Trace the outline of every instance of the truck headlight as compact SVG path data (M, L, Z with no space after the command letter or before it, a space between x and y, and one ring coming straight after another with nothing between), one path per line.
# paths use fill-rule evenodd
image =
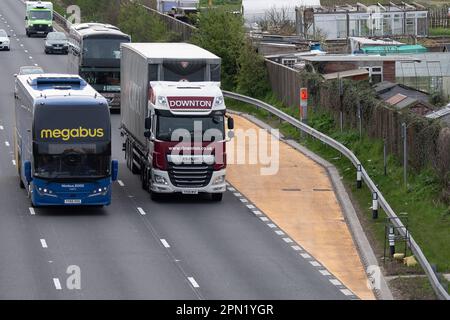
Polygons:
M162 106L167 106L167 98L163 96L158 96L157 101L158 99L158 104Z
M224 99L223 96L219 96L215 98L215 106L219 106L223 104L224 103Z
M220 176L215 178L213 182L213 185L217 185L222 184L225 182L225 176L223 175Z
M155 174L154 174L153 178L155 183L160 184L166 185L168 184L166 179L162 176Z

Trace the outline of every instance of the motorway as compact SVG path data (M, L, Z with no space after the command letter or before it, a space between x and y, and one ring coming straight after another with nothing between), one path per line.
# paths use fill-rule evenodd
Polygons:
M14 163L14 118L13 75L23 65L40 65L48 72L66 73L67 56L48 56L44 54L43 39L26 37L24 27L25 6L20 0L2 0L0 11L0 29L4 29L11 35L12 51L0 53L0 299L350 299L345 294L305 260L259 218L254 215L231 191L225 194L223 202L215 203L205 199L177 197L162 202L152 202L148 193L141 189L139 179L127 170L121 149L122 140L119 133L120 115L112 115L113 129L113 157L120 160L119 180L113 187L113 205L101 209L81 208L46 208L32 209L25 191L20 189ZM79 266L81 271L81 290L71 290L66 287L67 268L72 265Z

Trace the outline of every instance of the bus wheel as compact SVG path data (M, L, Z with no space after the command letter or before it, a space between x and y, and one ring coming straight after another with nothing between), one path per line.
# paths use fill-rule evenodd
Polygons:
M223 195L223 193L214 193L210 195L212 196L211 197L212 201L217 202L218 202L222 201Z

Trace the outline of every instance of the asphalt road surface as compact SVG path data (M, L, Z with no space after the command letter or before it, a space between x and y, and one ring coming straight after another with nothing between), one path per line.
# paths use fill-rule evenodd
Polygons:
M45 55L43 38L26 38L24 25L25 7L20 0L3 0L0 9L0 29L5 29L11 36L11 52L0 52L0 299L346 299L350 298L306 260L261 219L254 215L231 191L225 194L223 202L217 203L195 197L174 197L158 203L151 201L149 195L141 189L139 179L127 170L121 148L122 141L119 132L120 115L112 115L113 129L113 156L120 161L119 182L114 184L112 205L101 209L81 208L58 208L32 209L25 191L19 188L14 162L13 138L14 120L13 74L18 72L20 66L37 64L49 72L67 73L67 56ZM81 289L69 289L66 282L69 276L67 268L74 265L79 267L81 272Z

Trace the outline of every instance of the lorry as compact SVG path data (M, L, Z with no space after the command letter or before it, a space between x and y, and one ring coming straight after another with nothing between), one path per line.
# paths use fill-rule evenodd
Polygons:
M38 1L26 1L26 14L25 18L26 30L26 34L29 38L34 34L42 35L46 36L49 32L53 32L53 6L52 2Z
M123 145L127 167L134 173L140 176L143 189L149 191L153 200L157 200L161 194L173 193L190 194L206 193L211 195L212 200L221 201L226 188L226 125L230 131L227 138L232 139L234 120L226 115L226 108L220 86L220 77L221 59L208 51L191 44L181 43L122 43L121 76L121 124L122 134L125 138Z
M156 4L157 10L162 13L170 16L176 19L186 23L192 24L195 21L191 21L194 15L199 12L199 0L158 0Z
M118 169L118 160L111 160L111 126L109 108L106 99L99 94L79 76L60 74L29 74L17 76L17 93L15 97L15 124L14 141L15 159L20 187L26 189L33 207L62 205L67 206L102 206L111 204L111 183L117 179Z

